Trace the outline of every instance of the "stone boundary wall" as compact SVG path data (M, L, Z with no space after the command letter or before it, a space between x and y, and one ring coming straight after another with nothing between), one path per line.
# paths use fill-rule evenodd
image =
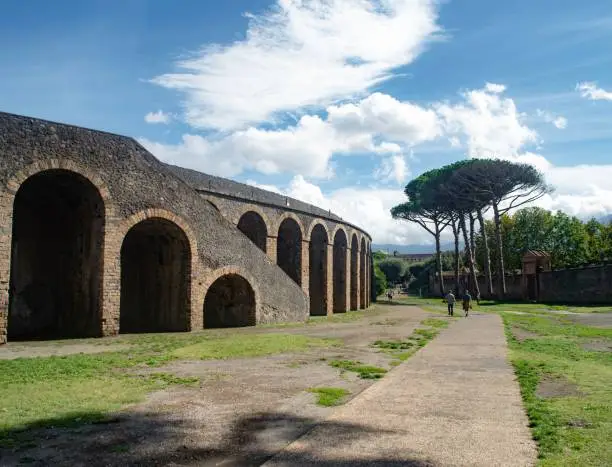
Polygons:
M539 287L538 301L549 303L559 303L608 304L612 303L612 264L580 268L539 272L538 277Z

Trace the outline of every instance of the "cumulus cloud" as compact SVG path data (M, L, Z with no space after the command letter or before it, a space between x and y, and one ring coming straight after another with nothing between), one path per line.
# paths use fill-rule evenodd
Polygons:
M385 158L381 162L380 166L376 168L373 174L375 179L385 182L395 182L398 184L405 182L409 172L405 157L403 154L396 154Z
M576 90L580 92L581 96L590 100L603 100L612 101L612 92L603 89L599 87L596 82L581 82L576 85Z
M254 170L264 174L289 173L295 174L286 188L252 184L302 200L332 211L369 231L377 243L430 243L429 235L417 226L391 219L389 208L405 199L401 189L348 187L325 193L315 184L308 181L309 177L332 177L331 160L335 154L375 153L381 156L373 172L373 178L380 183L404 183L410 172L405 154L424 142L446 139L455 147L464 148L468 157L494 157L532 164L545 174L547 180L557 190L535 203L548 209L560 209L580 217L599 216L612 211L612 166L557 167L533 148L538 142L538 133L525 123L526 115L519 111L503 85L488 83L483 88L463 92L455 102L439 102L424 106L402 101L378 92L355 102L329 106L325 115L305 115L294 125L281 129L264 129L252 127L215 138L186 134L178 145L164 145L145 140L140 141L156 155L165 161L224 176L234 176L246 170ZM555 124L555 120L562 117L542 112L539 116Z
M170 122L171 118L170 114L165 113L161 110L154 112L150 112L146 114L144 118L147 123L156 124L166 124Z
M524 114L519 113L513 100L502 95L505 90L505 86L497 84L487 83L484 89L466 91L462 96L464 101L455 104L443 103L435 105L437 112L442 120L445 132L455 138L454 142L462 141L467 148L468 157L483 157L514 158L522 149L527 144L536 142L538 134L523 123Z
M568 121L565 117L561 116L556 116L552 113L541 109L536 109L536 115L544 120L545 122L553 124L557 129L564 129L567 127Z
M187 134L180 143L171 145L156 143L146 139L139 140L151 152L164 161L222 176L233 176L249 169L265 174L273 174L286 172L321 178L330 177L333 172L329 162L335 154L375 153L382 155L402 153L404 147L410 147L433 140L442 135L441 122L434 110L399 101L385 94L375 93L355 103L330 106L326 109L326 116L303 115L296 124L282 129L263 129L252 127L215 138ZM394 165L399 168L400 159L394 159ZM404 161L404 177L407 169Z
M402 190L394 189L347 187L324 193L319 186L308 181L300 175L296 175L285 189L249 182L254 186L286 195L331 211L351 223L367 230L373 238L376 243L405 244L432 244L432 237L417 225L402 221L393 219L390 214L390 209L397 204L404 201L404 195Z
M194 127L233 130L272 119L281 112L315 106L323 107L339 100L355 97L393 76L394 69L412 62L441 29L437 24L437 0L278 0L274 7L260 14L250 16L246 38L227 46L208 46L176 64L179 71L158 76L152 80L155 84L183 92L186 121Z

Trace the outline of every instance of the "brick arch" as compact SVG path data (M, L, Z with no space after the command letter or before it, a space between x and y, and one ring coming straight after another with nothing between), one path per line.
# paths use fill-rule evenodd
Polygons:
M359 242L360 272L360 279L359 277L360 289L359 291L360 295L360 308L364 310L367 306L367 291L366 286L367 278L366 255L366 239L364 235L362 235Z
M17 172L8 180L5 187L0 194L0 212L9 228L5 234L0 237L0 248L3 266L0 271L0 344L6 342L10 301L9 288L13 281L11 269L12 254L15 233L13 223L17 197L21 187L33 177L47 173L61 177L68 175L67 181L74 182L72 189L81 190L90 190L91 197L86 198L84 202L95 202L100 210L97 216L95 213L88 218L84 210L83 215L88 225L79 224L78 220L62 231L60 223L55 227L69 236L74 234L73 229L81 229L79 236L87 236L86 244L93 246L80 252L86 257L75 257L76 263L68 258L64 266L80 268L83 275L79 274L72 277L80 277L86 282L79 286L74 283L66 282L62 276L62 287L58 288L43 280L42 284L46 283L47 299L41 297L45 294L43 290L28 292L30 297L39 296L41 300L34 300L33 304L22 300L16 306L34 307L43 313L41 317L56 321L47 323L59 333L57 337L77 337L98 336L102 334L103 297L105 285L104 255L108 220L114 215L114 209L109 190L106 184L96 173L84 166L71 160L54 158L41 160L28 165ZM48 278L57 277L44 264L57 264L64 257L41 259L40 252L34 255L38 260L23 258L33 268L38 268L36 273ZM30 222L24 218L22 241L33 241L40 245L40 239L34 240L39 229L27 225L37 219L41 220L39 216L30 217ZM70 287L83 287L90 292L85 298L86 304L79 305L75 298L70 299ZM29 321L17 320L17 324L20 329L15 329L16 335L27 335L39 332L30 327ZM35 285L24 276L20 281L19 271L15 270L16 279L24 288L25 292ZM37 183L50 183L50 179L40 178ZM91 209L97 209L95 204L85 210L91 215ZM38 337L53 337L46 331ZM45 220L45 225L52 225L54 219ZM92 270L90 264L93 259L95 265ZM87 311L82 314L77 313L82 309ZM84 305L93 303L90 309ZM79 190L78 197L83 199ZM16 294L14 300L20 300Z
M348 232L344 225L340 224L337 224L335 228L333 230L330 237L332 243L338 231L343 231L344 234L347 240L347 243L350 242L350 237Z
M359 308L359 242L357 233L353 230L349 240L350 256L350 310L356 310Z
M109 268L112 272L107 281L113 284L112 290L119 290L119 298L116 293L109 302L105 317L108 329L107 334L116 334L119 330L120 315L121 271L121 250L126 236L131 229L144 221L155 219L161 219L175 225L180 230L187 240L190 256L189 269L187 277L189 290L188 295L189 305L186 311L187 315L188 330L195 330L201 314L200 310L202 298L199 292L200 288L198 281L201 270L197 240L193 230L183 218L168 210L159 208L150 208L138 212L118 221L112 233L109 232L109 251L104 254L109 261Z
M262 307L261 300L261 293L254 278L248 271L241 267L233 265L230 265L206 272L200 289L202 294L202 310L204 306L206 296L211 286L219 279L225 276L235 275L239 276L249 284L254 294L255 306L255 325L259 322ZM202 313L203 319L200 328L205 327L204 313Z
M307 244L304 240L304 229L298 217L290 213L285 213L279 219L276 236L276 264L295 282L306 291L307 284L307 278L304 273L304 269L305 256L304 251Z
M308 227L304 240L309 241L310 241L314 228L318 225L321 225L322 227L325 231L327 235L328 239L331 238L329 229L327 225L324 221L317 218L313 219Z
M303 224L302 220L298 216L291 212L285 212L280 215L276 221L276 225L274 226L274 230L273 232L277 235L280 227L283 221L289 218L293 219L298 225L303 239L305 239L305 233L306 231Z
M350 237L347 236L345 229L340 226L334 230L334 234L331 240L333 247L332 276L333 278L333 309L334 313L339 312L345 312L349 309L350 305L349 289L350 263L348 256Z
M234 223L237 225L242 216L250 211L257 213L261 217L265 224L269 235L275 226L263 209L262 209L256 205L245 205L243 209L236 215Z
M267 246L268 238L270 235L270 221L262 210L254 206L250 206L241 212L236 218L235 224L240 231L246 236L259 248L265 253L267 252Z

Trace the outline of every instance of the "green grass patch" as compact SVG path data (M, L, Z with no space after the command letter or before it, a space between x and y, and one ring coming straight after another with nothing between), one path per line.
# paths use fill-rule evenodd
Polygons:
M427 326L438 329L442 329L448 327L449 323L448 320L441 319L435 318L430 318L423 320L421 323L422 325Z
M533 436L539 447L539 466L571 465L590 466L608 465L612 455L612 400L612 353L586 350L583 344L597 340L612 344L612 329L590 327L572 323L561 315L525 314L501 313L506 329L512 362L520 385L522 398L529 418ZM562 393L545 398L537 396L538 385L545 379L566 381L577 388L576 394L569 396ZM521 328L535 334L528 339L519 342L512 334L513 328Z
M307 391L317 394L317 404L321 406L328 407L340 405L345 397L351 393L347 390L342 388L326 387L321 387L317 388L312 388Z
M49 426L79 425L102 419L109 413L129 404L141 401L147 393L174 385L184 385L191 386L199 384L199 378L184 378L161 372L150 372L151 369L176 359L218 359L259 356L336 345L338 341L285 334L219 333L172 334L158 334L118 337L114 342L130 345L127 350L90 354L0 360L0 446L10 446L17 442L17 433L28 429Z
M302 351L314 347L326 347L338 344L338 340L314 338L301 335L285 334L252 334L230 336L220 339L205 340L189 346L183 347L172 352L173 357L184 359L221 359L262 356L280 353Z
M433 318L428 318L422 321L420 325L430 326L433 328L421 328L415 329L411 335L407 338L402 340L377 340L372 345L380 349L390 355L393 359L393 366L397 366L401 362L406 360L424 346L438 334L439 330L448 326L448 320Z
M349 360L333 360L329 362L330 366L346 371L357 373L361 379L380 379L387 373L387 369L369 365L364 365L362 362Z

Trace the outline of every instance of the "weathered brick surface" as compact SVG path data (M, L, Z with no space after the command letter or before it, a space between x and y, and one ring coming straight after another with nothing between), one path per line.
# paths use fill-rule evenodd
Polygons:
M8 316L13 200L22 183L36 173L54 169L62 169L80 174L95 186L104 202L104 216L103 265L101 277L100 335L112 335L119 331L121 276L121 247L128 230L145 219L160 218L174 223L185 233L191 250L189 323L192 330L202 328L204 299L209 286L222 274L238 274L247 279L255 292L258 323L304 320L308 316L309 302L307 297L310 272L308 250L309 234L317 223L321 223L329 234L341 226L348 236L356 233L360 245L370 243L370 236L327 211L298 201L231 181L169 166L160 162L131 138L15 115L0 113L0 270L0 343L5 342ZM278 226L287 217L295 219L301 230L301 288L276 265ZM258 248L236 227L242 215L250 210L261 216L267 228L266 254ZM333 305L333 238L331 235L327 261L327 304L329 314ZM361 281L361 266L358 275L360 284L358 296L367 302L369 268L365 268L366 280ZM350 249L347 249L346 303L350 305Z

